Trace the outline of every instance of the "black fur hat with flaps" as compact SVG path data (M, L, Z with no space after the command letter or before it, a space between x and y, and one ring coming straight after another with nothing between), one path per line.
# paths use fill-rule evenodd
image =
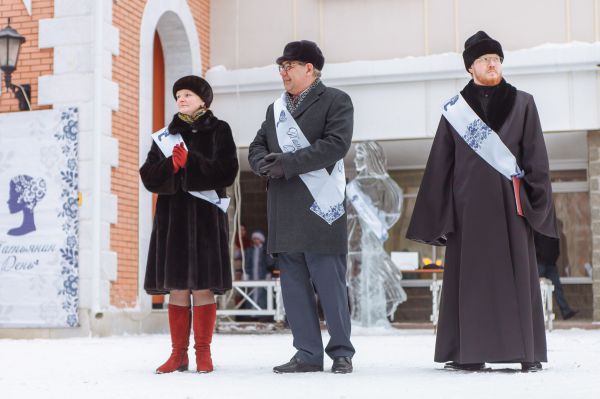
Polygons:
M463 58L466 70L468 71L476 59L486 54L497 54L502 60L504 57L501 44L497 41L493 39L483 31L479 31L465 41L465 48L463 52Z
M198 76L193 75L189 75L181 78L176 81L173 86L173 95L176 100L176 93L180 90L186 89L191 91L198 95L204 102L207 109L213 101L213 93L212 88L208 82L202 78Z

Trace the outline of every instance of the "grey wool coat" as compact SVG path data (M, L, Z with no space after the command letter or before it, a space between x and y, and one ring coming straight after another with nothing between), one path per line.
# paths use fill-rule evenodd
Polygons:
M308 94L292 114L311 146L292 153L283 153L282 160L285 177L278 179L270 179L268 183L268 252L272 254L286 252L308 252L330 254L347 254L347 220L345 214L330 225L309 209L314 200L309 191L298 175L326 167L330 174L334 164L345 156L351 144L353 129L353 107L350 97L342 91L319 83ZM248 160L253 171L258 174L258 164L269 153L282 153L277 140L272 103L267 109L266 118L249 148Z
M478 115L493 129L516 158L525 175L521 182L520 194L524 217L517 215L512 183L488 164L469 147L443 116L440 121L417 198L407 237L420 242L446 246L445 268L434 361L439 362L453 361L461 363L547 361L546 341L533 231L552 237L557 235L547 154L539 118L533 97L504 82L489 91L470 83L462 92L464 98Z

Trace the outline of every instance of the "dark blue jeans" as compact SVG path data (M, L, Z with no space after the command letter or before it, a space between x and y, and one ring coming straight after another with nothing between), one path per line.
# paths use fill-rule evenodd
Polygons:
M556 265L546 265L538 263L538 268L539 276L547 278L552 281L552 283L554 286L554 294L562 315L563 317L571 311L571 309L564 295L558 271Z

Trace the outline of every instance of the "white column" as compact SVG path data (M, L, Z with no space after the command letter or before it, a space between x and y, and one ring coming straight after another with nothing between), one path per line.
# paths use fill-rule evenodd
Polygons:
M118 85L112 79L112 55L118 55L119 31L112 24L112 0L54 0L54 18L39 20L39 48L54 48L54 74L39 77L39 105L53 105L53 107L78 106L80 117L79 156L79 190L82 194L82 205L80 209L80 249L79 253L80 307L91 310L92 314L101 312L110 305L110 281L116 280L117 264L117 254L110 250L110 225L117 222L117 197L111 193L111 168L118 166L118 140L111 136L112 126L112 112L118 110Z

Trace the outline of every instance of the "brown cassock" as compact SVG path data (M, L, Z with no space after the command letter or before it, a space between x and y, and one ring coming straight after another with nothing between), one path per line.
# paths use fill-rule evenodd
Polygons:
M547 361L546 341L533 235L533 229L549 237L557 237L547 154L537 110L532 96L516 89L504 81L500 85L490 88L476 86L471 81L461 93L472 108L499 136L516 158L525 175L521 183L520 194L524 217L517 215L512 183L476 154L453 129L446 119L442 117L433 143L407 235L409 239L434 245L446 246L445 268L434 361L439 362L454 361L458 363Z

